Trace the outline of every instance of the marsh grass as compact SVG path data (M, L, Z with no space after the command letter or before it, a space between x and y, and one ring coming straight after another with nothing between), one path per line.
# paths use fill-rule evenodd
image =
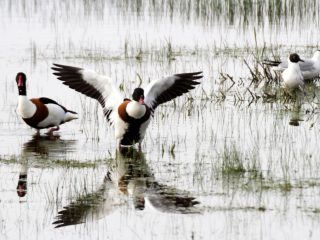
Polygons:
M236 150L234 146L230 149L225 149L225 152L223 153L222 160L222 173L225 174L242 174L246 172L246 171L242 158L241 154Z
M21 156L17 155L1 155L0 158L0 162L6 164L16 164L20 162L21 158Z
M210 24L222 23L226 25L237 26L242 29L251 22L254 22L257 26L262 26L268 23L272 26L278 24L282 21L288 22L293 19L295 22L306 21L302 16L314 17L317 18L320 14L314 9L318 9L318 3L316 2L305 0L298 2L293 0L285 1L281 0L277 1L255 1L251 0L237 1L228 1L222 2L218 0L205 0L187 1L179 0L177 1L167 0L159 2L155 1L123 1L119 3L115 1L114 4L122 11L130 11L138 16L142 16L146 14L146 9L149 9L151 13L156 14L156 17L160 19L164 16L168 15L172 21L177 14L184 22L190 22L195 19L203 24L212 25ZM310 9L312 10L310 14Z
M295 90L288 90L283 85L281 74L272 70L269 66L264 65L262 62L258 61L251 65L244 58L244 64L250 74L245 78L236 79L228 73L220 72L220 83L219 94L211 97L219 101L224 101L231 98L235 103L240 102L247 102L249 107L252 103L256 103L259 101L266 103L273 103L277 102L284 103L301 102L302 99L310 104L319 102L319 78L316 78L307 82L303 91L299 89Z
M42 168L48 168L46 167L53 168L57 167L66 168L95 168L106 164L109 160L108 158L104 159L89 160L85 161L81 161L74 159L67 158L63 159L57 159L50 157L40 156L42 157L24 157L20 155L2 155L0 158L0 162L4 164L26 164L30 166L34 166Z
M223 174L221 175L235 175L244 176L244 174L249 174L250 178L262 178L263 175L262 172L263 171L260 165L260 162L255 152L245 153L239 148L235 142L230 145L226 143L222 153L218 153L219 163L219 168L216 169Z

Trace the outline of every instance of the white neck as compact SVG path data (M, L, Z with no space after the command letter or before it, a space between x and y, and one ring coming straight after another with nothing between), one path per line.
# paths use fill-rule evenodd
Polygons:
M18 107L17 110L19 115L23 118L28 118L32 117L35 113L36 112L36 108L35 104L30 101L26 96L19 95Z
M142 118L145 114L146 113L146 109L145 105L141 105L139 102L135 101L131 101L127 106L126 108L127 114L131 117L135 118L136 119Z
M295 69L293 70L301 71L300 68L299 64L294 62L289 61L288 64L288 68Z

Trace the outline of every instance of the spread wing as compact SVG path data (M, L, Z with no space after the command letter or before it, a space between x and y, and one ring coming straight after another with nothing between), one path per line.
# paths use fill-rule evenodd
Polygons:
M91 70L75 67L57 64L53 64L52 70L54 70L54 75L66 85L75 90L87 96L97 100L101 105L103 107L104 113L107 119L111 124L114 122L116 110L119 105L122 101L122 97L118 89L114 86L109 78L105 76L99 74Z
M176 74L153 82L149 84L145 91L145 104L150 107L150 108L153 113L157 106L161 104L171 100L188 92L192 89L194 89L196 84L197 85L201 83L195 80L202 79L202 72L191 72L193 73L188 73Z

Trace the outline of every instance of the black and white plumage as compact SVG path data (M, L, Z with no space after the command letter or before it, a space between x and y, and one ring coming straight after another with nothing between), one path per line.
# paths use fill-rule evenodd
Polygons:
M316 78L320 76L320 50L316 50L311 59L303 59L305 60L303 62L299 61L298 66L299 66L304 80L306 80ZM284 71L288 68L290 60L279 61L271 60L265 60L264 59L263 64L268 65L273 67L271 68L275 71L283 72Z
M304 62L304 60L300 59L300 57L298 54L294 53L293 53L289 55L288 62L288 68L286 69L282 72L282 76L284 83L285 87L289 89L295 89L300 88L304 86L303 76L302 75L301 70L299 66L299 62Z
M146 129L155 110L160 104L164 103L184 94L195 88L200 82L195 81L202 78L202 72L197 72L177 74L153 82L148 85L145 91L141 88L136 88L132 95L132 100L126 98L124 101L119 91L108 77L99 74L93 71L81 68L57 64L53 64L54 75L66 85L75 90L87 96L97 100L101 105L107 120L115 129L115 136L120 145L132 145L135 143L141 143L145 135Z
M28 125L35 129L39 132L40 129L49 128L48 134L51 135L55 131L59 130L59 126L64 123L79 118L76 112L67 109L53 100L45 97L28 99L27 96L26 83L27 79L25 73L19 72L16 77L16 81L19 93L19 98L17 112Z

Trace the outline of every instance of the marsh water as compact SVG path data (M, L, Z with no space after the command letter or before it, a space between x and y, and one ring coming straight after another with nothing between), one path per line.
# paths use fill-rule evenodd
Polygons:
M177 0L149 1L145 0L123 1L74 1L22 1L0 0L0 45L0 239L319 239L320 210L319 81L315 80L307 84L304 94L289 95L284 93L281 83L254 79L261 68L260 61L267 58L286 59L289 53L298 52L302 58L309 58L319 48L320 10L319 2L310 0L227 1ZM98 103L64 86L52 73L52 62L93 69L111 77L125 97L130 97L132 90L141 82L145 87L150 81L181 72L202 71L204 76L199 86L190 93L158 108L148 130L140 152L135 149L118 151L113 130L108 125ZM28 97L48 97L79 113L79 119L63 125L55 137L47 137L43 132L37 137L35 130L28 127L16 113L18 94L15 78L17 72L26 72L28 79Z

